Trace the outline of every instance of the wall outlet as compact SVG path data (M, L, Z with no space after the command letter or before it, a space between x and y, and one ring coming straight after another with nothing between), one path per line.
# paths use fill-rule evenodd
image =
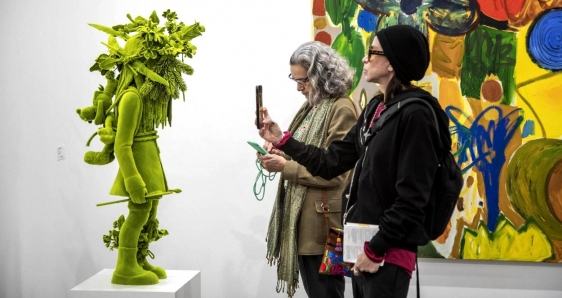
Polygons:
M61 145L57 147L57 161L64 160L66 155L65 153L65 149L64 145Z

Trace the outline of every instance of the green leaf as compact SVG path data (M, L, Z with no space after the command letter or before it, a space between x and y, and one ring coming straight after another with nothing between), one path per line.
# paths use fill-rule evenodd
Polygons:
M138 72L129 64L126 64L125 67L129 68L132 73L133 77L136 76L138 76Z
M196 23L190 26L183 27L180 32L182 40L190 40L198 36L202 35L201 32L205 32L205 27L196 22Z
M119 47L117 47L117 48L113 46L103 42L100 42L103 44L107 46L110 52L114 51L114 52L122 54L120 53L122 53L122 49Z
M128 36L119 31L117 31L109 27L103 26L104 25L92 24L87 24L101 31L111 35L118 36L125 40L129 39L128 38Z
M157 17L156 11L153 11L150 17L150 18L152 21L153 22L158 25L160 21L159 20L158 15Z
M90 67L89 71L92 72L97 71L101 71L101 68L100 68L98 63L97 62L95 63Z
M102 54L97 57L99 58L96 58L96 63L90 67L90 71L94 71L99 70L101 72L102 72L102 68L101 70L99 63L104 60L108 58L106 57L110 57L106 54Z
M140 73L144 75L148 78L153 81L155 81L166 86L169 86L169 83L163 78L151 70L146 67L143 63L139 61L135 61L132 65L133 68Z
M100 62L99 65L100 68L103 69L109 70L114 68L117 61L116 59L109 57L108 58Z
M139 24L146 24L147 22L148 21L144 18L140 16L137 16L134 21L134 23Z
M110 35L108 39L108 44L109 51L111 55L114 55L118 53L118 50L114 50L117 49L121 49L121 48L115 37L112 35Z
M133 57L137 55L142 50L143 46L143 41L139 36L138 34L129 39L126 43L123 50L123 54L126 56Z
M118 227L121 228L121 227L125 221L125 219L124 215L121 215L118 220L117 223L118 221Z

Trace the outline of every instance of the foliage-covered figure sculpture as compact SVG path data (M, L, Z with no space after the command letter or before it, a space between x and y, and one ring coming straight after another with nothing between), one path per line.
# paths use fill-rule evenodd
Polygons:
M104 235L104 241L109 249L118 248L118 259L112 279L113 284L142 285L157 284L159 279L167 278L164 269L152 265L146 261L146 256L154 257L148 249L149 244L167 234L167 230L158 230L157 210L159 199L164 195L180 191L169 189L160 159L156 127L171 124L172 99L179 98L179 94L187 89L181 73L192 75L194 69L177 58L186 56L191 58L197 50L189 41L204 32L204 27L197 23L189 26L177 21L176 13L169 10L161 15L167 20L164 27L158 27L160 20L154 11L148 19L139 16L134 19L127 15L131 22L125 25L118 25L111 27L89 24L95 28L109 34L107 45L109 54L101 54L89 71L98 71L107 78L107 84L94 93L93 105L76 111L82 119L102 126L88 141L88 146L96 133L105 145L101 152L88 151L83 159L90 164L101 165L110 163L115 157L119 164L119 171L109 194L129 197L128 204L129 213L126 218L122 215L114 224L113 229L108 235ZM123 49L119 44L116 37L126 41ZM119 72L116 78L113 72Z

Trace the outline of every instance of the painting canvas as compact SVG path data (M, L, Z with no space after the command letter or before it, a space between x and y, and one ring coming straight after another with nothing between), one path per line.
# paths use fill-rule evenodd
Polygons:
M441 258L541 262L562 262L562 119L562 0L543 1L513 0L313 0L312 5L313 39L330 45L350 61L356 72L351 97L362 108L378 90L374 84L366 84L362 78L363 58L378 30L397 24L411 25L425 34L430 42L431 64L424 78L416 84L436 95L450 119L450 127L454 143L453 152L463 172L464 186L456 209L447 231L435 241L420 249L419 256Z

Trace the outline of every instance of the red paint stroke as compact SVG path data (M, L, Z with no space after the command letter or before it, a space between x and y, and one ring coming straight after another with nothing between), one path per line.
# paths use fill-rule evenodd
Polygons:
M315 37L314 40L317 41L324 43L327 45L331 45L332 39L330 35L326 32L324 31L320 31L322 32L318 32Z
M487 16L493 19L500 21L508 21L508 15L518 15L521 11L525 2L530 0L478 0L481 12Z
M326 13L325 2L324 0L315 0L313 1L312 14L315 16L325 16Z

